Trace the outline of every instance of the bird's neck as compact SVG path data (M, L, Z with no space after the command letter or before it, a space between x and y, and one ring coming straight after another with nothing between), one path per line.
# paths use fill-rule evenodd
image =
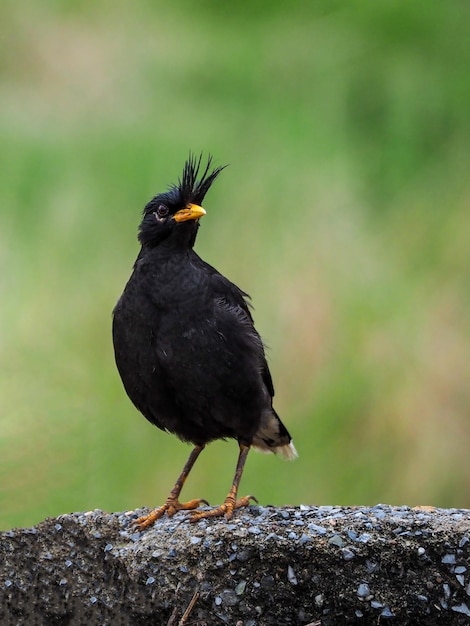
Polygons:
M137 261L141 260L155 267L163 267L168 263L178 265L184 264L191 256L195 254L192 248L187 246L185 247L181 246L163 245L163 242L158 245L153 247L147 246L142 246L138 256Z

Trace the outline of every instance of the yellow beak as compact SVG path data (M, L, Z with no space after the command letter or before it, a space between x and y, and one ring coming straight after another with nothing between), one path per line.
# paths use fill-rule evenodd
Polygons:
M179 210L173 217L176 222L182 222L192 220L196 220L206 215L206 211L200 206L193 204L189 204L186 208Z

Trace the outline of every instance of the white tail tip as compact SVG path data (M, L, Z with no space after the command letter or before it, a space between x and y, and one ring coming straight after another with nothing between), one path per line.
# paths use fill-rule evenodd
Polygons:
M284 458L288 460L293 460L297 458L298 454L296 449L292 441L287 445L275 448L275 452L279 454Z

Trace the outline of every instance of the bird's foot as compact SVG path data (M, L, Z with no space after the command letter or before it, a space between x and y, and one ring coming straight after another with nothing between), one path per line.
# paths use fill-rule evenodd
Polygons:
M258 504L258 500L252 495L245 496L237 500L233 496L229 495L225 500L224 503L217 507L208 511L199 511L191 514L190 522L193 523L197 522L202 519L225 516L225 520L229 520L232 516L234 510L248 506L252 500Z
M202 504L209 504L205 499L194 499L184 503L180 503L178 499L176 498L169 497L165 503L160 507L152 511L147 515L142 516L132 522L132 525L136 527L137 530L141 531L152 525L166 513L171 517L181 510L193 510L197 508Z

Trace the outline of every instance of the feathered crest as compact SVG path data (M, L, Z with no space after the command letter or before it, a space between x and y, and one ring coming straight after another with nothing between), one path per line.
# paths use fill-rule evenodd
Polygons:
M209 189L216 178L219 174L226 166L217 167L211 171L212 157L209 155L204 169L200 176L202 157L202 153L197 157L190 153L188 158L184 166L182 176L176 185L171 185L167 191L159 194L150 200L144 208L143 213L144 217L153 214L156 207L161 204L167 204L173 213L191 203L200 205Z
M208 155L207 163L198 181L198 177L201 169L202 153L197 157L190 153L184 167L182 176L179 180L177 185L172 188L172 191L178 191L183 203L192 203L200 205L212 184L219 174L226 167L226 165L215 168L210 172L212 161L212 156Z

